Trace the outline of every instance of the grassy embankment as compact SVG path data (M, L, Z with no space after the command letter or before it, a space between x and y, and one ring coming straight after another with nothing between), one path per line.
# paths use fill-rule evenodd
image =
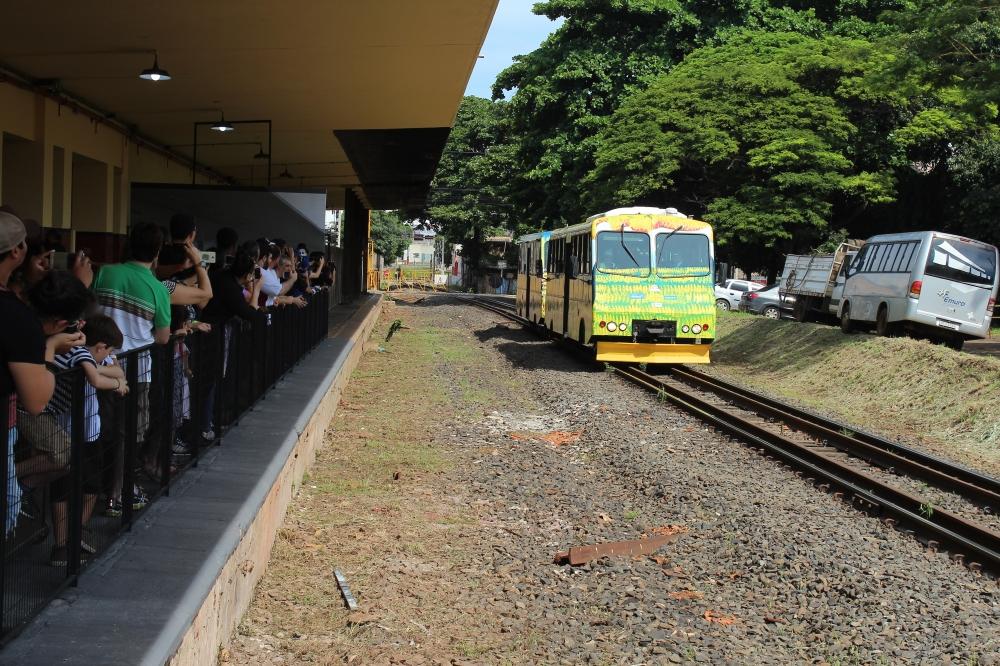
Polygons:
M942 346L908 338L881 338L867 334L845 335L835 327L772 320L740 314L725 314L719 317L719 338L713 348L713 363L709 371L872 431L894 437L994 474L1000 473L1000 358L960 353Z

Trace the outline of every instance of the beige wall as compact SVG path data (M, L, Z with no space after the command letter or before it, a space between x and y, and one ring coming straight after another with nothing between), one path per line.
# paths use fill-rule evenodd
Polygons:
M189 166L148 147L137 144L116 129L44 96L5 82L0 82L0 192L0 203L11 206L21 217L37 219L42 226L87 231L125 233L128 225L127 213L130 209L130 186L133 182L182 184L191 182L191 170ZM197 184L211 184L217 182L199 173Z

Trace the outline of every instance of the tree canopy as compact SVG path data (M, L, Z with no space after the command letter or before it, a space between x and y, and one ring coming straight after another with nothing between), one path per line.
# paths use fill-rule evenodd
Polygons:
M917 228L956 231L1000 243L1000 149L997 119L1000 102L1000 6L993 0L549 0L535 4L534 12L563 22L535 51L517 58L495 81L492 100L466 98L437 176L429 215L451 240L475 246L478 238L502 227L515 232L560 227L612 206L646 203L677 207L716 223L722 258L749 268L773 267L782 252L809 250L844 232L856 237Z
M386 263L391 263L403 256L413 239L413 228L404 222L401 215L398 211L371 211L371 228L370 235L374 244L376 252L383 258Z
M716 224L718 243L744 262L770 252L772 260L795 239L800 248L815 244L826 234L835 200L859 205L892 200L892 173L860 169L852 159L860 130L851 120L850 107L859 103L857 88L845 82L863 74L872 51L867 42L832 36L818 39L799 34L746 32L717 47L701 48L645 89L626 99L600 136L595 170L586 179L596 206L645 203L662 206L674 205ZM862 101L869 109L879 104L870 95Z

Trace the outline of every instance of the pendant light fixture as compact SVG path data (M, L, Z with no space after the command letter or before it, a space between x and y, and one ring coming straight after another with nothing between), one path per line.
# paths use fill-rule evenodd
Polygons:
M278 176L280 178L294 178L293 174L290 173L286 165L284 169Z
M220 121L213 123L210 127L211 130L223 133L231 132L235 130L234 126L226 121L225 122L224 113L220 112Z
M262 148L262 144L258 143L258 147L259 149L257 153L253 157L253 159L269 159L270 155L264 152Z
M158 55L154 50L154 62L152 67L144 70L140 74L138 78L155 82L164 81L168 81L172 78L168 72L158 66Z

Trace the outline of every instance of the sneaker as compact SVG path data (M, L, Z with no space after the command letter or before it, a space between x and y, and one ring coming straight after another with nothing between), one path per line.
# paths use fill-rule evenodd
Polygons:
M192 455L191 448L189 444L188 444L178 437L172 446L172 455L180 457Z
M134 485L133 492L133 497L132 508L136 511L141 510L149 504L149 499L142 488L138 485Z
M209 428L201 432L201 436L204 440L209 441L215 441L215 432L213 428Z
M50 555L49 565L55 567L64 567L68 565L68 549L64 546L53 546ZM89 561L91 554L81 548L80 558L81 564Z
M86 542L81 540L80 547L82 552L89 556L96 554L96 549L92 546Z
M113 498L109 498L103 516L115 518L122 516L122 505L120 501Z

